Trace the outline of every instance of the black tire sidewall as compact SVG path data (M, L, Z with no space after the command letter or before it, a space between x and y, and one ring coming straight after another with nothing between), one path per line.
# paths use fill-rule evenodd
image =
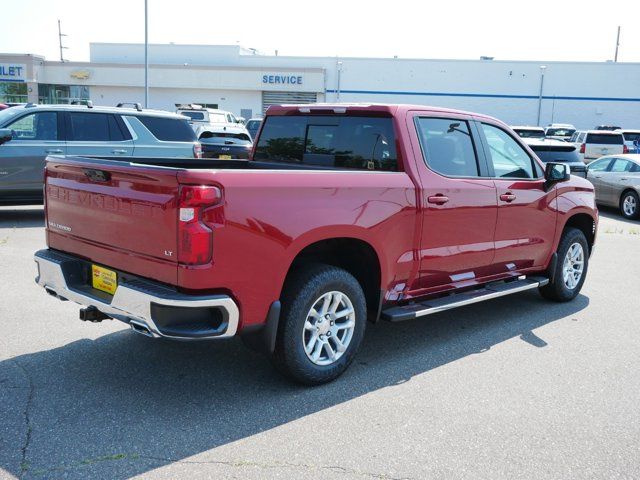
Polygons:
M364 336L366 325L366 301L361 286L353 276L340 268L328 266L313 266L296 276L283 296L283 312L280 322L274 359L277 367L289 377L301 383L312 385L325 383L338 377L352 362ZM320 296L331 291L339 291L347 296L353 305L355 314L355 326L352 338L344 354L334 364L323 366L314 364L306 355L302 340L303 331L308 312Z
M557 251L558 255L558 260L555 271L552 294L552 299L560 301L569 301L576 297L582 288L588 272L589 254L589 247L585 236L583 232L575 228L570 227L565 230L562 237ZM563 268L566 255L571 245L579 242L583 249L584 262L582 275L576 287L570 289L565 285L563 275Z
M640 212L640 199L637 193L633 191L627 191L621 196L619 208L621 214L624 218L629 219L638 219ZM627 215L624 211L623 205L625 199L630 196L634 197L636 204L636 209L633 215Z

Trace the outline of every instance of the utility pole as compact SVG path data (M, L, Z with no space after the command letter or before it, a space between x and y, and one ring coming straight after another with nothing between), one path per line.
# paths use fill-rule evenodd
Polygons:
M144 60L144 88L145 92L144 95L145 101L144 100L145 108L149 108L149 94L148 71L149 67L148 60L148 0L144 0L144 29L145 33Z
M622 27L618 26L617 33L616 45L614 58L614 62L617 62L618 60L618 54L620 42L620 36L621 28Z
M545 65L541 65L540 68L541 77L540 78L540 86L538 100L537 124L537 126L540 126L541 110L543 91L544 81L545 71L547 67Z
M58 20L59 43L60 57L60 61L63 62L65 61L63 55L63 49L67 49L67 47L63 46L62 41L62 37L64 37L68 35L62 33L61 30L61 23L59 19Z

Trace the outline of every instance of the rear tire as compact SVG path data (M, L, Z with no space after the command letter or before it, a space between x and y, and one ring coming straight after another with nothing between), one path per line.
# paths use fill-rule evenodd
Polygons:
M351 274L340 268L324 265L310 265L296 272L288 279L282 298L282 309L275 349L272 359L275 366L281 373L297 382L309 385L317 385L334 380L344 372L353 360L364 335L366 323L366 303L364 293L360 284Z
M559 302L566 302L575 298L580 291L583 285L587 274L589 257L589 248L588 243L584 234L581 230L571 227L566 227L562 235L557 251L558 259L554 272L552 272L549 284L539 289L542 296L548 299Z
M640 202L638 194L634 191L625 191L621 197L619 206L621 214L625 218L634 220L640 216Z

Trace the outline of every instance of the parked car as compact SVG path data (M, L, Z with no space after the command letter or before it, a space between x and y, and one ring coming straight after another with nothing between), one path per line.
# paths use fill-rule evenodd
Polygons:
M578 154L576 146L570 143L558 140L547 138L525 138L524 141L538 157L543 163L556 162L565 164L569 166L571 173L586 178L586 166Z
M595 130L604 131L611 131L620 130L621 128L620 126L610 125L599 125L595 127Z
M247 122L246 127L252 139L256 139L262 120L261 118L252 118Z
M618 208L623 217L630 219L636 219L640 217L640 203L639 199L640 189L640 155L636 154L614 155L601 157L588 165L587 178L593 183L595 190L596 202L600 204Z
M98 107L74 105L39 105L30 104L6 109L0 112L0 204L38 203L42 201L43 172L46 155L76 155L110 157L119 161L133 156L141 157L201 158L201 147L185 118L171 113L133 108Z
M202 137L204 133L214 133L227 132L237 134L248 133L244 125L230 112L222 110L216 109L205 108L199 105L190 104L188 105L181 105L176 111L177 114L188 117L191 125L198 138Z
M203 158L234 159L248 159L253 145L249 133L231 133L223 131L218 133L206 132L199 138L202 145L203 153Z
M579 150L579 155L585 164L604 155L617 154L624 154L628 153L628 148L626 147L622 133L602 130L592 130L588 131L580 131L575 137L575 144Z
M555 123L551 124L545 128L545 135L547 138L551 138L565 141L569 140L576 130L574 126L570 124L563 124Z
M545 138L545 129L541 127L533 126L512 126L511 129L517 133L521 138Z
M628 153L640 153L640 130L620 129L619 132L623 134L625 144L627 147Z
M557 301L571 301L583 288L598 222L592 183L571 175L565 163L542 163L508 126L487 116L423 105L272 105L268 110L251 160L202 160L199 168L188 168L177 159L171 168L150 158L128 163L78 157L49 158L45 174L48 248L35 253L39 273L37 281L49 294L82 304L81 319L96 321L112 318L128 323L134 331L148 336L187 340L225 338L241 334L246 344L269 354L281 372L302 383L317 384L337 378L353 360L363 338L367 320L403 321L525 290L538 288L544 297ZM98 202L107 196L114 200L107 208ZM70 202L71 195L92 201ZM100 172L99 177L87 177L87 171Z

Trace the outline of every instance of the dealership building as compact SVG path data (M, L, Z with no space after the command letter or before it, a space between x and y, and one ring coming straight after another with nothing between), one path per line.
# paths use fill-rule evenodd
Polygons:
M174 111L179 104L192 103L228 110L245 118L261 116L269 105L277 103L346 102L369 103L408 103L449 107L489 114L511 124L544 125L554 122L575 124L578 128L591 128L599 124L614 124L629 128L640 128L640 63L515 61L494 60L489 58L474 60L332 57L309 57L266 55L238 46L151 44L149 48L149 107ZM144 102L144 46L140 44L91 43L89 62L48 61L44 57L31 54L0 54L0 102L65 103L88 100L97 105L114 105L121 102Z

